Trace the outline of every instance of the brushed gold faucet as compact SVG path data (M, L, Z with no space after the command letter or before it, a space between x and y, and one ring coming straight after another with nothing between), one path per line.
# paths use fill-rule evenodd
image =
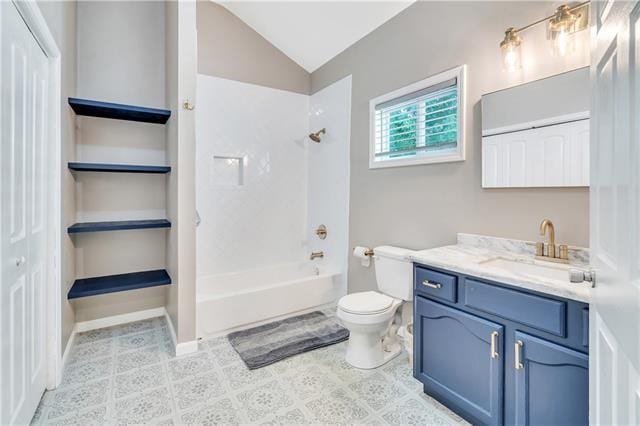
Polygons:
M310 260L313 260L317 258L323 258L324 256L323 250L318 252L312 252L310 256Z
M555 239L555 229L551 219L544 219L540 225L540 235L544 237L549 230L549 238L548 242L545 253L545 244L541 242L536 243L536 258L544 260L562 263L568 263L568 245L563 244L556 248Z

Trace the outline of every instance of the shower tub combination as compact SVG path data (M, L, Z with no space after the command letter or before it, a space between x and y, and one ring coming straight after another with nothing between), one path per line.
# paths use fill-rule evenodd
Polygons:
M345 293L342 283L341 274L324 271L322 266L317 266L309 262L301 262L239 272L202 277L197 280L197 338L205 338L225 334L232 330L281 318L335 302Z

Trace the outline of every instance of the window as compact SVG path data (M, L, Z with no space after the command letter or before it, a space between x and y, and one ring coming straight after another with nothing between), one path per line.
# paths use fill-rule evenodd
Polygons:
M464 161L464 113L465 99L464 82L466 66L464 65L439 74L377 98L370 100L370 168L390 167L456 161Z

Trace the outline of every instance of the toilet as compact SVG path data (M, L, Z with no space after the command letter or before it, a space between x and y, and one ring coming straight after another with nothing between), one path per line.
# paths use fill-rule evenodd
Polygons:
M403 302L413 300L413 273L412 262L410 258L411 250L388 246L381 246L374 249L374 256L375 272L378 291L369 291L350 294L343 297L338 301L337 317L350 332L346 354L346 361L352 366L362 369L372 369L384 364L400 354L401 346L396 337L398 328L402 325L401 308Z

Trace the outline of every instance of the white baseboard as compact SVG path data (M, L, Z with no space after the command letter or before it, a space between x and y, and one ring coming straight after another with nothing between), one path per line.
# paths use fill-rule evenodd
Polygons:
M94 320L79 322L75 324L62 356L62 369L65 366L77 334L83 332L101 328L124 324L131 322L136 321L159 317L165 317L170 333L176 356L184 355L198 351L198 341L194 340L188 342L178 343L172 321L164 307L159 307L130 313L101 318Z
M175 354L176 356L180 356L196 352L198 351L198 341L196 340L192 340L194 341L191 341L180 343L175 346Z
M67 362L71 349L73 346L77 332L75 324L66 345L61 361L60 373L60 377L55 381L57 382L56 387L60 384L61 378L61 374Z
M158 317L163 317L166 311L164 307L160 307L134 312L86 321L75 323L74 333L84 332L86 331L128 323L130 322L143 320Z
M177 339L173 323L167 311L163 307L164 311L164 314L170 333L176 356L180 356L192 353L198 351L198 341L196 340L181 343L177 343Z
M166 322L168 325L169 330L174 348L176 348L177 344L177 338L175 330L173 326L173 323L170 316L166 310L166 307L164 310L164 315Z

